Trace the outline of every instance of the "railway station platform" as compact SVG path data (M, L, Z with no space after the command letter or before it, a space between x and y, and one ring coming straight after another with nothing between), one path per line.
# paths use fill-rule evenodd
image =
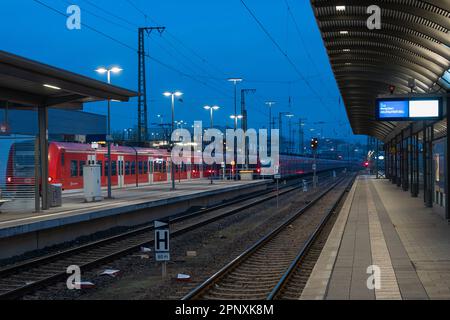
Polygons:
M146 223L184 212L193 207L202 207L216 204L223 201L266 189L271 180L239 181L228 181L216 180L212 186L209 180L203 179L202 180L177 182L175 191L171 191L171 187L169 183L158 184L136 188L116 189L112 191L114 199L97 202L86 203L81 193L63 195L63 206L47 210L39 213L25 212L9 212L0 213L0 259L6 258L26 252L73 240L79 237L89 235L116 227L130 227Z
M383 300L450 299L450 225L430 208L425 207L421 198L411 198L409 193L402 191L387 180L378 180L371 176L359 176L352 188L342 208L321 254L302 293L301 300ZM375 283L369 277L374 274L367 269L371 266L378 267L380 277L376 287L369 285Z

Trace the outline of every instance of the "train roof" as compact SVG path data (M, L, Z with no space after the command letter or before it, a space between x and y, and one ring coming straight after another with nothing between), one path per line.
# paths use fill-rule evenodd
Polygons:
M121 153L135 153L136 151L140 154L150 154L158 156L169 155L168 151L164 149L146 148L133 147L123 146L111 145L111 151ZM71 152L93 152L94 150L92 149L90 144L77 143L65 142L51 142L51 144L60 150L63 150ZM106 152L106 147L100 147L96 152Z

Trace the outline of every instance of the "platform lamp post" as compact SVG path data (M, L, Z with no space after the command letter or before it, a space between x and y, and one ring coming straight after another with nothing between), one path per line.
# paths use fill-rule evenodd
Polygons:
M107 150L108 158L108 167L107 190L107 199L112 199L112 184L111 180L112 172L111 147L111 140L112 142L111 133L111 101L112 100L108 99L107 120L107 138L106 136L108 152ZM107 74L107 83L111 85L111 73L116 74L120 73L123 69L116 66L111 68L100 67L95 71L100 74Z
M237 115L237 84L243 81L243 79L241 78L229 78L228 81L233 83L234 85L234 115ZM235 121L235 125L234 130L237 130L237 121Z
M271 154L271 132L273 128L272 123L273 125L272 116L272 109L276 102L272 101L268 101L264 103L268 106L269 110L269 118L268 135L269 142L268 144L268 148L267 152Z
M238 120L242 120L243 119L243 115L239 115L235 114L236 115L231 115L230 118L234 120L235 129L236 128L238 127ZM237 180L237 162L236 162L234 168L235 166L235 175L234 179ZM238 158L236 155L236 161L237 159ZM233 152L234 154L234 149Z
M174 113L175 109L175 97L180 97L184 94L178 91L174 91L176 92L165 92L163 95L166 97L171 97L171 113L172 117L171 122L171 130L173 134L174 131L175 117ZM175 171L173 158L171 155L171 172L172 190L175 190ZM171 136L172 134L170 135L170 139L171 141Z
M213 112L218 110L221 108L218 106L204 106L204 109L210 112L210 127L212 130L214 125L213 116ZM211 164L210 181L211 186L213 183L213 179L212 172L213 167Z

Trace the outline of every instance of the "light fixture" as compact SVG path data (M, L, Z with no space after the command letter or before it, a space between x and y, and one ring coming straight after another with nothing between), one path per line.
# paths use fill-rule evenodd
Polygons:
M346 10L346 6L344 5L338 5L337 7L336 5L336 10L338 11L342 11L341 12Z
M342 35L346 35L349 34L349 31L344 30L340 31L341 36Z
M241 82L244 80L241 78L229 78L228 81L230 82L234 82L236 84L237 82Z
M61 90L61 88L59 87L48 84L45 84L42 86L56 90Z
M103 74L108 72L108 70L106 68L102 67L99 68L95 70L97 73Z
M217 110L221 108L218 106L213 106L212 108L213 110Z
M112 70L110 71L114 73L118 73L122 71L123 71L123 69L119 67L114 67L109 70Z
M167 97L169 97L173 95L177 97L179 97L183 95L183 93L178 91L174 92L164 92L163 95Z
M343 49L343 52L350 52L352 50L348 49Z

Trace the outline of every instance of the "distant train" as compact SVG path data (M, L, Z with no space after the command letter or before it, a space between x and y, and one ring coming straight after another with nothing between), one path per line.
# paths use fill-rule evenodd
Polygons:
M120 146L111 146L111 158L112 186L120 188L130 186L143 185L170 181L171 168L170 153L164 149L143 148ZM62 185L63 190L81 190L83 186L83 165L96 162L101 168L101 183L103 187L107 186L108 165L107 156L107 148L101 147L97 150L92 149L90 144L51 142L49 146L49 182ZM10 148L6 177L8 186L34 184L34 153L21 143L15 143ZM227 165L224 169L221 164L210 165L188 164L175 165L175 180L191 180L214 177L233 177L237 168ZM280 155L280 163L279 172L284 177L311 173L313 169L313 159L304 157ZM317 159L316 165L318 171L343 168L347 166L346 161ZM255 165L250 165L247 170L253 173L255 178L259 178L264 173L269 164L259 162ZM191 163L196 163L198 159L193 158Z

